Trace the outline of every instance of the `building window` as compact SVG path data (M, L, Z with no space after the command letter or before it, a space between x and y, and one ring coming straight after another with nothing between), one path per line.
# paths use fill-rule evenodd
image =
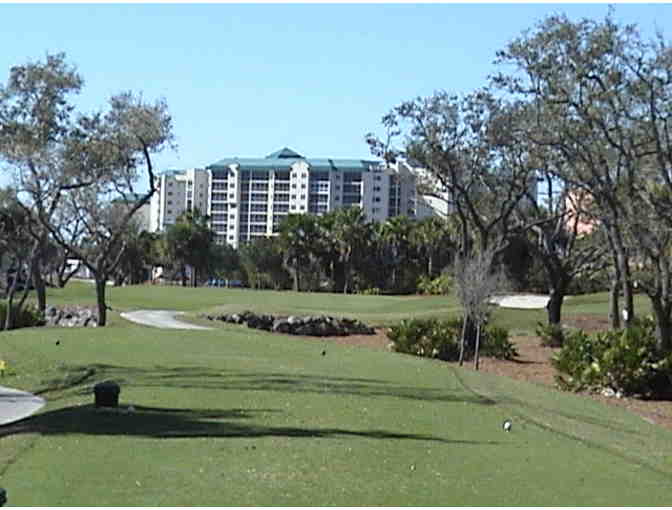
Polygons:
M170 200L168 200L167 203L168 205L172 205L172 201Z
M305 189L306 188L306 184L304 183L302 183L301 186L302 189Z
M291 185L292 189L296 189L297 188L297 184L295 183Z
M300 200L305 200L306 196L305 194L302 194L300 198L302 199Z
M235 197L235 194L231 193L230 195L229 193L229 198L232 199L236 198Z
M231 182L229 185L230 188L234 188L235 187L235 183Z
M373 202L377 202L375 203L381 202L381 198L379 197L373 197Z
M169 209L167 210L167 214L169 214L169 215L173 213L173 211Z
M229 228L229 230L233 230L235 229L235 225L230 225Z
M373 190L376 192L380 192L381 191L381 187L379 186L374 186Z
M300 208L300 210L303 210L301 211L305 210L305 206L301 205Z
M168 194L166 195L172 196L173 192L172 191L170 191L166 193Z
M229 218L233 220L235 220L235 215L230 215Z
M373 177L375 181L381 181L382 177L380 175L376 175Z

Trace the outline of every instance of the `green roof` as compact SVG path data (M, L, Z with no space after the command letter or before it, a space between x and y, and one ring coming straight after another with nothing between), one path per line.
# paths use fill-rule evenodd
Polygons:
M266 159L277 159L298 158L302 158L304 157L289 148L285 147L278 151L272 153L267 156L266 155Z
M350 159L318 158L307 158L286 147L263 158L224 158L208 166L207 168L217 168L228 167L233 164L239 165L241 169L268 169L289 170L292 164L299 160L306 161L312 170L368 171L371 166L378 166L382 161Z

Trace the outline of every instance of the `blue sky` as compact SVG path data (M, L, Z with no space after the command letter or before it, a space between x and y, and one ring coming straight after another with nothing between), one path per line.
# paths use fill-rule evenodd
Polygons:
M179 150L156 157L158 169L200 167L227 156L263 156L286 145L309 157L370 158L364 134L379 129L380 118L399 102L440 89L464 93L485 84L496 51L549 13L564 12L573 18L605 16L608 4L222 4L116 4L106 5L0 4L0 82L5 83L10 66L44 57L45 53L64 51L86 81L79 103L86 110L101 108L111 94L124 90L142 91L146 98L166 97L172 115ZM672 4L616 4L616 17L623 22L638 23L644 34L653 34L658 27L669 39Z

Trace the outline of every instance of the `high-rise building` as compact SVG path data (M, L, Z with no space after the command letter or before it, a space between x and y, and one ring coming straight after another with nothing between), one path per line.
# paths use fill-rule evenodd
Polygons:
M204 168L165 172L157 177L158 192L153 196L150 217L150 231L165 230L183 211L197 208L210 217L211 227L216 232L216 241L238 247L240 243L275 234L281 221L290 213L304 213L323 214L336 209L353 205L361 207L369 220L383 221L390 217L401 215L415 217L415 175L404 161L388 166L379 161L327 158L307 158L286 147L263 158L225 158Z

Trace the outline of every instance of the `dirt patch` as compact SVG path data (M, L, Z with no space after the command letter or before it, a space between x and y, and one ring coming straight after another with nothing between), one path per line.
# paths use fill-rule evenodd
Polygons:
M512 338L519 352L519 357L514 361L499 360L491 358L481 358L481 371L492 373L497 375L553 387L555 372L550 363L550 358L558 349L541 346L537 336L517 336ZM645 420L672 430L672 401L665 400L657 401L649 401L632 398L619 398L590 394L581 394L586 398L590 398L611 405L623 407L639 415ZM329 343L359 346L374 349L389 350L388 346L390 342L385 333L386 329L376 329L376 335L355 335L344 337L328 337L321 339ZM565 324L592 332L607 329L609 320L601 316L587 316L569 318Z

